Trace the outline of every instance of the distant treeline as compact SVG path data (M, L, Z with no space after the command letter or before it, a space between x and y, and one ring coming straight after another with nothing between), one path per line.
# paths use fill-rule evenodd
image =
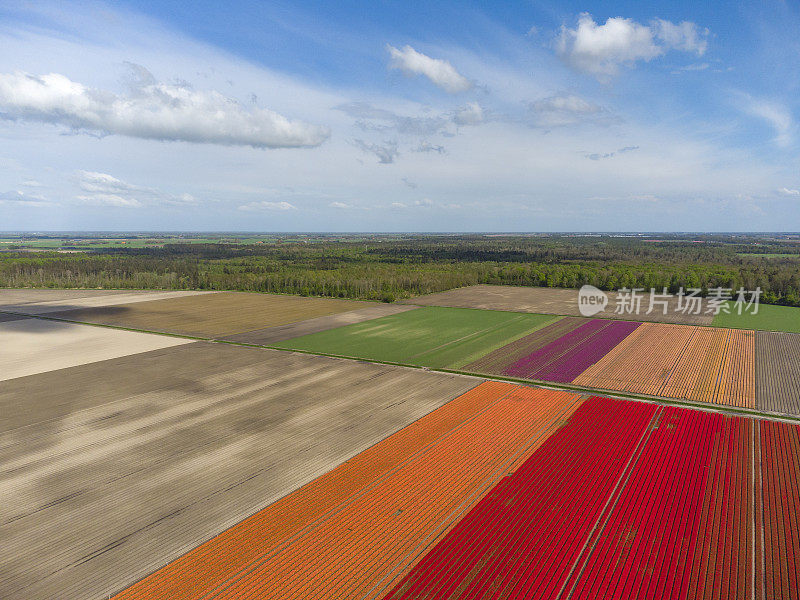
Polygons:
M545 237L423 236L353 241L282 242L255 244L173 244L150 248L102 249L70 254L51 252L0 252L0 287L33 287L238 290L391 301L478 283L573 288L588 284L607 290L623 288L666 288L673 293L683 288L742 287L748 290L762 287L762 302L800 306L800 249L797 243L708 236L700 242L679 239L656 243L634 238L549 236ZM745 254L794 254L766 259Z

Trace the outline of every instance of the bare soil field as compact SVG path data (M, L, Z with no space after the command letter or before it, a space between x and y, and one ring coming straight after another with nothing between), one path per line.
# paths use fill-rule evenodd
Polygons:
M18 318L0 321L0 381L7 380L148 351L190 343L190 340L164 336L33 318ZM25 405L26 395L20 394L18 404Z
M480 379L269 350L198 342L2 382L0 388L0 534L4 544L0 562L0 595L4 600L42 598L101 599L127 586L478 384Z
M53 313L48 316L80 321L200 337L219 338L322 316L376 306L376 303L345 300L240 292L218 292L206 294L95 308L79 309Z
M756 393L757 409L800 415L800 334L767 332L758 331L755 338L756 354Z
M418 308L412 305L380 304L337 314L309 319L293 323L266 328L226 337L227 340L253 344L268 345L302 336L369 320Z
M441 306L564 315L571 316L580 316L578 305L578 291L569 289L482 285L476 285L413 298L402 302L423 306ZM639 314L618 315L614 312L616 307L616 293L608 292L609 303L605 310L594 316L600 318L659 322L670 322L697 325L712 325L713 315L684 315L675 311L675 300L671 301L666 316L657 309L649 315L645 314L649 304L649 296L643 296L641 305L642 309Z
M142 291L120 290L0 290L0 311L18 312L34 315L42 315L67 310L81 309L112 306L165 299L216 293L204 291Z

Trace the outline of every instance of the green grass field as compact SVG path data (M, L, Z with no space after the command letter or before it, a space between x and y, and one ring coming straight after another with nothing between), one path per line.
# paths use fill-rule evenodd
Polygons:
M275 345L283 348L440 368L458 368L559 318L552 315L525 314L473 309L434 307L423 307L414 310L292 339Z
M737 314L733 303L729 303L731 307L731 314L721 313L714 318L713 325L719 327L773 331L779 331L800 333L800 308L760 304L756 316L749 313Z

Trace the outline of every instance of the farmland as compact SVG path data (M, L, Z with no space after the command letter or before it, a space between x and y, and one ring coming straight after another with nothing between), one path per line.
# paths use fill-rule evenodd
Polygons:
M222 292L201 293L86 290L0 291L0 402L0 534L6 551L0 562L0 595L5 599L70 599L354 598L796 598L800 543L794 528L800 518L800 425L773 418L800 414L800 334L495 310ZM491 376L551 383L561 390L487 380ZM599 390L622 391L638 400L605 397ZM681 407L663 404L669 398L684 401Z
M169 564L115 597L120 600L166 597L181 599L262 597L303 598L523 598L705 598L794 598L800 541L787 525L799 518L800 504L792 475L800 466L800 427L657 405L529 389L507 384L485 383ZM767 456L756 469L757 456Z
M0 310L35 315L49 315L57 316L57 313L76 310L90 311L94 308L118 306L159 300L174 299L206 294L209 292L189 291L173 291L169 292L104 290L0 290Z
M538 313L558 315L579 316L578 291L552 288L491 285L475 285L401 301L417 305L474 308L489 310ZM696 314L683 313L676 310L677 300L673 297L669 302L666 315L663 310L655 310L648 315L648 294L643 294L642 310L634 316L616 313L617 297L616 292L608 292L609 303L606 308L597 314L597 318L629 320L633 318L646 321L667 322L700 325L712 325L713 316L704 313Z
M754 333L750 332L660 324L643 324L619 345L574 379L574 383L585 386L714 403L729 404L751 408L755 408L754 357Z
M94 290L32 290L0 290L0 310L7 310L4 320L26 315L201 338L385 362L570 385L788 414L800 414L800 403L795 387L798 371L793 334L757 332L740 329L553 315L512 311L372 303L343 300L229 292L137 292ZM28 320L7 328L39 327L44 324ZM536 289L531 297L546 301ZM55 332L57 325L46 326ZM90 331L73 327L72 331Z
M275 295L223 292L154 299L138 296L134 302L106 301L95 307L85 307L76 301L69 305L63 304L59 310L47 309L49 316L83 322L201 337L220 337L285 324L316 317L368 307L369 303L353 301L316 298L300 298ZM24 312L35 312L34 307L24 306Z
M458 368L489 350L509 343L554 320L551 316L465 309L451 309L436 307L425 307L359 324L297 338L276 345L280 347L383 361L416 364L425 366Z
M800 414L796 384L798 371L795 334L765 334L736 329L570 317L554 317L524 313L438 307L426 307L320 333L297 337L277 343L275 347L389 362L459 370L472 373L575 385L583 387L788 414ZM783 340L792 347L785 352L776 351L773 340Z
M197 342L0 382L0 447L3 469L0 479L0 538L4 539L0 596L5 599L63 598L99 598L128 585L419 418L480 383L475 379L266 350Z
M2 340L0 347L0 363L4 367L0 371L0 381L125 356L188 343L188 340L124 331L97 328L83 325L17 317L12 314L9 319L0 321L0 336Z
M778 331L800 333L800 309L795 307L764 305L759 305L757 314L746 313L740 314L729 304L729 312L722 312L714 318L713 326L771 331Z

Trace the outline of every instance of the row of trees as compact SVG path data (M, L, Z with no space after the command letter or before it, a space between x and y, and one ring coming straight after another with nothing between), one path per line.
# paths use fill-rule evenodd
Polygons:
M753 247L740 241L676 242L661 245L627 238L491 238L468 236L369 241L323 241L312 243L240 244L177 244L156 248L100 250L84 253L0 253L0 287L62 287L238 290L391 301L478 283L575 288L587 283L608 291L625 287L666 288L674 294L680 288L743 287L749 290L762 287L764 302L800 306L800 256L769 259L742 255ZM778 242L773 253L789 253Z

